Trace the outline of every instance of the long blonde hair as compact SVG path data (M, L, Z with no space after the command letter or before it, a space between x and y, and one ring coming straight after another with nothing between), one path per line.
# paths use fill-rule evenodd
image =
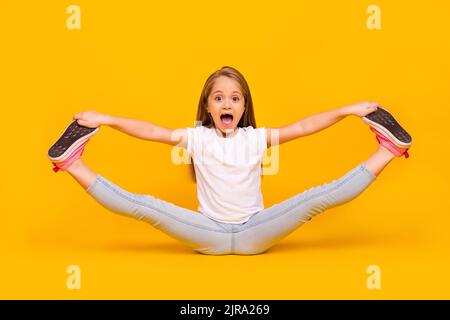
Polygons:
M215 127L212 117L207 110L209 96L217 79L221 76L225 76L238 82L245 102L244 107L244 112L237 126L238 127L244 127L251 126L257 128L256 123L252 99L248 84L243 75L235 68L229 66L225 66L210 75L206 81L200 96L196 118L196 123L199 123L203 126L210 128ZM193 163L193 159L191 159L190 170L192 180L196 182L195 171Z

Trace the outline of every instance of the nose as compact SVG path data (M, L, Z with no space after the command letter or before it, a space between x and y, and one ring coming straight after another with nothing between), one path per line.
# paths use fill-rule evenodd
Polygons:
M232 107L230 107L231 105L230 100L226 99L224 105L224 107L228 109Z

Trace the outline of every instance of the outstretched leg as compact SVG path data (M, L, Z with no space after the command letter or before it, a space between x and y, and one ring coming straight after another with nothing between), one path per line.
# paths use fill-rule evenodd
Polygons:
M129 192L119 187L103 177L95 173L79 158L71 164L66 170L97 202L110 211L139 220L148 222L156 228L189 246L200 253L216 255L229 254L231 243L231 235L227 229L203 215L191 210L180 207L149 195L145 195Z
M311 188L288 199L263 210L257 213L241 226L239 231L234 234L234 251L238 254L256 254L264 252L280 240L288 235L318 214L328 209L350 201L363 192L377 177L368 169L363 162L341 177L328 183Z

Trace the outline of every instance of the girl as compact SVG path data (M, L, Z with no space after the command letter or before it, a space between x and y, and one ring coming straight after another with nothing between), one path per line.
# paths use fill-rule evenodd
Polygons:
M113 212L148 222L156 228L181 241L200 253L216 255L233 254L248 255L262 253L316 215L328 209L352 200L367 188L394 157L408 156L407 152L412 142L411 136L403 129L390 113L380 107L378 103L364 102L346 106L309 116L289 125L278 128L257 128L249 86L240 72L231 67L222 67L207 79L200 97L195 128L185 128L174 130L143 121L118 117L93 111L86 111L78 113L59 139L48 151L48 155L54 166L54 171L66 171L99 203ZM336 180L307 190L268 208L264 208L261 192L261 159L266 149L319 131L351 115L361 117L374 133L379 145L377 151L369 158ZM86 144L103 124L138 138L183 147L189 155L195 170L199 203L198 212L180 207L152 196L128 192L100 175L93 172L81 159Z

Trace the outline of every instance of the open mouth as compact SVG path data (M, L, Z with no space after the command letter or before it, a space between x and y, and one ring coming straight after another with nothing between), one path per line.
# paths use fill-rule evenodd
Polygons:
M220 117L220 118L222 122L222 124L226 125L230 125L231 124L233 120L233 116L230 114L222 114Z

